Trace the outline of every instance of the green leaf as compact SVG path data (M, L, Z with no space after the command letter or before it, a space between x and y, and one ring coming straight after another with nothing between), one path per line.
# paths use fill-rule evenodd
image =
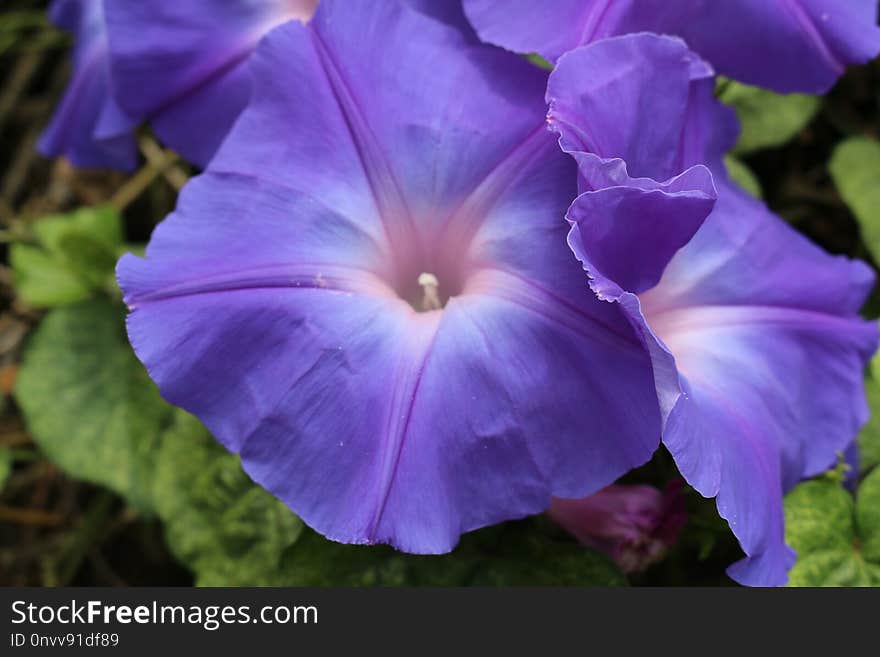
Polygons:
M785 497L786 541L798 554L797 562L789 574L789 586L880 586L880 469L867 478L859 488L856 501L839 483L829 478L822 478L801 484Z
M407 557L386 546L368 546L346 545L329 541L306 527L296 545L285 552L274 586L400 586L413 582L414 578L408 567L408 560L428 559L428 557Z
M861 543L861 554L868 561L880 564L880 469L876 469L868 475L860 485L857 493L856 508L856 522Z
M534 523L528 521L492 527L465 535L460 544L451 554L434 556L406 555L385 546L370 547L346 545L331 542L307 529L300 541L287 552L277 585L290 586L454 586L551 585L616 586L626 585L626 579L609 559L597 552L568 541L557 541L535 530Z
M759 150L783 145L800 132L812 120L822 103L820 97L798 94L782 95L763 89L731 81L725 79L720 94L720 100L736 109L742 127L740 137L733 151L741 155Z
M856 586L869 584L857 561L853 548L855 537L853 522L854 504L850 495L837 483L830 480L821 479L804 483L794 489L785 499L786 541L798 554L797 561L789 574L789 586Z
M178 409L173 427L165 433L158 454L154 496L157 513L165 523L166 539L172 552L195 572L197 584L203 586L256 586L273 584L277 577L282 553L297 541L303 524L286 506L250 480L241 467L238 457L228 452L216 442L195 418Z
M866 137L850 138L839 144L835 149L829 165L829 171L840 194L856 218L860 226L863 240L876 261L880 261L880 142Z
M122 248L122 236L121 219L114 209L98 207L80 209L68 215L46 217L33 224L37 245L16 243L11 246L10 259L19 295L28 304L35 307L49 307L73 304L89 298L96 291L112 285L115 263Z
M853 524L854 503L849 493L837 483L822 478L801 484L785 497L786 541L797 551L803 553L851 549L855 534Z
M851 551L849 552L823 552L807 555L799 560L790 574L789 586L796 587L870 587L880 585L880 566L864 562L858 555Z
M625 578L610 559L596 551L568 541L562 542L552 541L539 535L523 536L518 543L503 546L496 553L480 554L474 557L477 566L470 584L481 586L621 586L626 584Z
M862 430L859 436L859 465L862 472L866 472L880 464L880 353L872 359L865 381L865 391L870 413L869 420Z
M85 300L91 295L90 287L73 274L64 264L59 262L54 256L37 247L23 244L13 244L10 249L10 263L12 267L18 295L30 306L40 308L70 304Z
M724 161L728 174L732 180L753 197L760 199L762 198L762 189L759 181L750 168L739 159L732 155L726 155Z
M96 250L108 252L115 261L114 252L122 242L122 229L119 214L113 208L100 206L82 208L67 215L63 215L46 217L34 224L34 231L40 242L48 251L74 259L82 259L74 252L77 244L68 242L72 239L80 239L90 241Z
M164 402L142 366L135 357L125 337L122 306L106 300L94 300L50 311L34 334L26 350L16 383L15 395L35 441L46 455L72 476L107 486L123 496L132 504L144 510L150 507L154 461L161 431L170 414L170 407Z
M12 471L13 461L12 451L4 447L0 447L0 490L1 492Z
M554 67L552 63L547 60L542 56L536 53L526 54L525 58L533 64L543 69L548 70L553 70Z

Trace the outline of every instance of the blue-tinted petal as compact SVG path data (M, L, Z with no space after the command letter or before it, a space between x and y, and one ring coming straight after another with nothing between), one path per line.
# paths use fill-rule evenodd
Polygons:
M213 164L215 170L236 170L276 178L311 190L318 195L352 196L344 185L364 184L375 192L377 209L404 224L407 214L428 222L444 222L476 185L510 156L517 157L525 133L541 131L546 107L542 101L547 75L532 65L499 50L473 44L457 28L421 18L423 28L462 51L460 57L439 60L434 43L411 37L409 20L388 20L386 11L356 3L349 7L335 2L320 5L307 39L301 28L271 35L261 57L252 62L256 76L266 78L284 68L289 84L256 88L254 102ZM338 171L328 171L314 156L328 148L336 149L346 161L346 176L340 181ZM311 130L293 130L286 139L266 139L269 125L308 124ZM376 49L382 38L394 43L408 42L405 57L395 58ZM491 93L465 94L462 89L486 89Z
M39 151L48 156L66 156L75 166L132 170L137 162L137 151L133 133L134 123L117 105L113 98L108 64L107 45L101 0L56 0L50 8L50 17L56 24L74 35L76 42L73 58L73 74L60 104L38 143Z
M531 0L463 0L464 11L480 37L485 41L519 53L538 53L553 61L566 52L592 41L594 27L601 23L605 11L617 12L616 5L628 4L629 0L620 3L598 2L587 0L552 0L542 3L536 3ZM609 32L600 36L609 36Z
M705 495L718 495L719 511L727 518L749 557L731 570L731 575L746 583L775 584L784 582L787 553L783 548L781 494L800 480L829 468L854 437L867 418L862 371L877 345L877 326L859 319L856 313L873 283L871 271L862 264L826 255L753 200L725 185L718 206L691 243L676 255L658 286L641 296L642 311L653 329L674 356L687 390L667 424L663 439L687 479Z
M560 61L550 77L547 93L549 105L548 124L560 135L559 146L576 160L579 170L579 187L583 192L572 204L566 216L572 227L567 241L589 276L591 287L602 300L615 301L627 312L651 355L659 402L665 420L681 393L673 358L645 323L636 294L655 285L673 254L690 240L714 206L715 192L711 174L699 161L721 161L722 144L714 135L724 134L732 141L737 129L730 114L712 109L711 120L717 120L718 131L693 130L707 116L695 110L706 107L705 93L711 95L711 70L678 39L642 34L604 40L568 53Z
M465 10L481 38L488 42L519 52L539 52L554 61L566 51L606 37L644 31L677 35L685 39L694 50L713 64L719 73L781 92L821 93L827 90L849 65L867 62L880 52L880 30L877 26L877 3L873 0L788 0L773 2L762 0L678 0L554 0L538 3L527 0L464 0Z
M592 277L591 287L603 298L616 299L623 291L638 293L655 286L672 255L689 241L714 206L715 192L711 174L701 163L710 160L720 162L720 146L702 137L703 131L695 130L693 103L702 106L702 93L709 91L711 70L678 39L645 34L608 39L565 54L550 77L547 94L550 107L548 122L560 136L560 147L574 157L579 166L582 194L572 205L567 216L573 227L568 241ZM718 114L720 127L730 127L728 114Z
M549 80L547 99L550 106L548 121L561 136L561 144L566 151L587 153L602 158L624 160L630 176L664 181L693 166L720 162L722 154L735 142L737 130L733 114L714 103L712 70L679 39L648 34L638 34L609 39L569 52L560 59ZM725 138L718 143L717 135Z
M110 59L118 100L129 115L151 122L157 134L171 147L201 167L207 164L247 102L251 90L247 60L260 38L273 27L290 19L308 20L318 0L250 0L246 2L217 2L213 0L159 0L147 3L110 0L106 7L109 37Z

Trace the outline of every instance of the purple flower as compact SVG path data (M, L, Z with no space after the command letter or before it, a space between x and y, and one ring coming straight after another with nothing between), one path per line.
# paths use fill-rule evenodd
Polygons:
M877 26L877 1L872 0L547 0L464 0L465 9L480 37L486 41L519 52L537 52L554 61L566 51L606 37L644 31L679 35L721 73L748 83L767 87L777 91L821 93L827 90L850 64L867 62L880 52L880 30Z
M547 513L551 518L585 545L601 550L613 558L625 573L641 572L661 560L676 542L688 518L685 507L681 480L671 481L664 491L645 485L612 485L590 496L578 500L554 499Z
M649 354L622 306L597 300L565 242L565 211L576 194L576 167L546 128L545 73L516 55L476 43L445 13L439 21L394 2L324 0L309 25L292 21L270 32L252 57L253 97L208 169L183 190L177 210L156 229L144 259L125 255L117 271L129 308L128 330L132 345L167 399L199 416L223 445L239 454L249 475L285 502L310 525L333 540L356 543L387 543L416 554L450 551L463 531L546 510L552 497L578 498L600 489L650 457L659 443L660 419Z
M246 63L260 38L275 26L291 19L309 20L319 0L152 0L148 2L133 2L129 0L106 0L111 62L117 98L129 115L149 121L158 136L187 159L201 166L208 162L248 101L250 81Z
M675 38L640 35L602 41L563 55L549 81L550 116L562 147L579 162L581 194L569 210L570 243L600 297L624 307L649 341L664 418L663 440L687 481L705 496L716 496L720 515L726 518L747 556L728 570L741 583L765 585L783 584L794 556L783 540L782 494L799 480L827 469L851 442L867 417L862 380L864 368L877 345L877 328L856 314L873 284L873 272L864 264L825 254L728 181L719 156L736 138L735 118L712 98L710 71ZM698 161L711 167L718 190L718 204L702 226L686 213L652 211L645 199L693 172Z
M49 157L66 156L75 166L130 170L136 166L137 150L133 132L134 122L118 107L111 94L110 76L102 0L54 0L49 11L51 21L75 36L76 44L73 56L73 75L65 94L49 125L41 137L38 146L41 153Z

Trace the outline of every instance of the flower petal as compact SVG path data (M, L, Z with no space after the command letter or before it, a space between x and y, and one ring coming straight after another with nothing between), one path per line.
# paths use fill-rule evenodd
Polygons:
M572 205L567 216L573 227L568 241L591 276L591 285L601 298L616 300L624 291L639 293L655 285L673 254L690 240L714 205L715 192L711 174L701 163L710 160L720 162L721 146L701 136L707 133L695 129L694 117L703 117L691 107L703 108L703 96L711 91L711 70L678 39L644 34L609 39L566 53L550 77L547 94L550 126L560 135L560 146L578 162L583 193ZM716 117L721 128L732 129L727 112Z
M733 113L713 102L713 70L679 39L649 34L639 34L607 39L569 52L560 59L548 82L549 123L560 135L560 143L566 152L585 152L601 158L625 160L629 175L664 181L695 165L712 164L735 142L737 130ZM717 135L727 137L724 143L716 143ZM707 130L702 127L699 121L710 122Z
M38 145L39 151L48 156L66 156L75 166L131 170L136 166L137 150L133 133L135 123L118 108L112 96L109 74L107 48L102 3L96 0L56 0L50 8L50 18L56 25L75 35L76 43L73 58L73 74L63 97L49 125L41 136Z
M558 0L542 3L525 0L464 0L465 10L481 38L488 42L523 53L538 52L554 61L568 50L611 36L646 31L679 35L697 52L712 63L722 74L781 92L822 93L830 87L848 65L868 62L880 51L880 30L877 26L877 6L875 0L782 0L775 2L760 0L727 0L723 2L698 0Z
M652 360L664 422L681 392L672 356L646 325L636 294L655 285L672 256L690 240L714 206L715 192L711 174L700 162L720 162L726 138L732 144L736 133L735 119L712 100L711 70L678 39L642 34L608 39L575 50L562 57L550 78L547 93L550 126L559 134L560 147L578 162L580 188L584 193L573 202L566 217L572 225L568 243L590 277L590 286L601 299L620 303L643 338ZM713 121L714 130L701 129L707 118ZM622 108L626 120L620 121L620 111L610 112L609 107Z
M538 53L553 61L566 52L590 42L581 35L591 36L590 27L596 25L606 8L614 9L614 5L606 2L591 2L587 0L555 0L540 6L531 0L463 0L464 11L482 40L519 53Z
M212 0L159 0L151 3L127 2L108 2L106 7L112 69L119 101L130 116L152 121L157 134L171 147L201 167L207 164L247 102L251 90L246 60L262 36L275 25L291 18L308 19L317 0L250 0L246 2L216 2Z
M547 74L519 58L472 42L459 29L400 8L357 2L349 5L322 2L307 31L301 26L273 33L252 63L255 76L263 81L284 74L286 85L263 84L254 90L252 106L213 163L213 168L283 178L283 184L306 188L322 198L336 194L346 198L366 192L375 197L377 211L403 225L408 218L443 223L484 179L521 145L523 136L542 127L546 108L542 101ZM347 176L340 182L338 170L324 171L320 159L300 157L302 152L316 154L332 148L351 160L352 178L367 189L346 189ZM279 124L291 126L286 139L267 138ZM405 47L405 56L395 58L390 53ZM419 29L425 34L414 40L412 30ZM478 89L484 93L461 93L462 89ZM442 52L434 44L444 42Z
M641 296L643 313L653 329L674 356L687 391L668 421L663 438L687 480L706 496L718 495L719 512L728 519L749 558L732 568L731 574L741 582L766 585L783 583L790 560L782 533L782 493L801 479L828 469L853 440L868 414L863 391L863 368L877 347L877 327L855 316L874 279L868 268L860 263L826 255L743 193L724 187L717 208L692 242L676 255L658 286Z
M691 172L701 174L702 179L679 190L673 186L652 190L621 186L583 193L572 205L567 216L572 225L568 243L592 278L591 287L603 299L616 299L626 290L637 294L656 285L671 257L693 237L715 204L715 192L711 176L706 168L694 168Z

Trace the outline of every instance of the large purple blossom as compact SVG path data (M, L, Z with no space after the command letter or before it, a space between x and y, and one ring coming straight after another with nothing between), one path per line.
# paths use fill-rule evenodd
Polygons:
M116 97L129 115L149 121L160 138L192 162L203 166L208 162L248 101L250 82L246 61L261 37L273 27L291 19L308 20L319 0L151 0L147 3L124 0L105 0Z
M554 61L566 51L606 37L644 31L681 36L722 74L782 92L800 91L820 94L828 89L848 65L869 61L880 52L880 30L877 26L877 0L544 0L464 0L465 9L479 35L488 42L519 52L537 52Z
M664 413L663 440L688 482L704 495L717 497L718 512L727 520L747 555L728 572L741 583L765 585L783 584L794 555L784 544L782 494L799 480L827 469L851 443L867 416L862 383L863 369L877 345L877 328L856 315L873 283L873 274L867 265L824 253L727 180L720 156L736 139L736 119L713 99L711 72L675 38L639 35L605 40L563 55L548 85L551 124L560 134L560 145L579 162L581 194L569 210L570 244L592 279L590 284L601 298L621 304L646 337L655 365L655 378ZM710 166L718 189L718 205L703 225L677 212L660 213L647 197L689 174L699 162Z
M207 170L183 190L177 210L156 229L144 259L126 255L117 271L130 312L128 326L131 343L168 400L198 415L226 447L240 454L247 472L323 534L342 542L385 542L414 553L449 551L463 531L545 510L553 497L577 498L599 489L650 457L659 442L661 420L645 338L621 305L599 300L589 288L581 267L566 246L564 213L577 192L575 163L559 149L545 122L546 74L516 55L474 43L447 12L437 21L394 2L324 0L309 25L292 21L270 32L251 59L255 83L251 102ZM680 214L698 223L712 208L712 180L703 168L676 188L654 190L665 213L680 202Z
M37 148L47 156L66 156L74 165L84 167L113 168L126 170L134 168L137 160L137 151L133 132L134 122L119 108L112 95L102 0L55 0L49 9L50 21L74 35L76 42L73 58L73 75L65 94L49 125L41 137Z

